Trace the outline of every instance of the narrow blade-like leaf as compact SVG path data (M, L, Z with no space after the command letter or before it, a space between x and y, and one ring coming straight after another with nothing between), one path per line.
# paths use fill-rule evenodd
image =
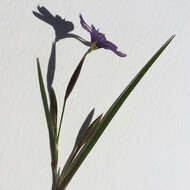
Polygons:
M40 88L42 98L44 109L47 122L48 128L50 132L50 135L51 133L53 137L54 136L53 123L49 110L48 105L47 98L45 90L45 88L42 75L40 66L39 59L37 59L37 63L38 73Z
M87 143L93 135L98 128L99 125L98 125L101 120L103 114L100 115L93 121L85 132L82 143L82 145L87 144Z
M65 100L66 100L72 91L76 83L80 73L83 63L87 54L85 54L79 63L72 76L67 87L65 96Z
M66 104L67 99L71 93L76 83L78 78L83 64L86 57L89 52L87 51L82 58L74 72L68 84L65 95L62 109L60 122L59 125L58 136L57 141L59 141L59 137L61 129L63 117Z
M54 90L52 86L50 93L50 112L53 120L54 126L54 130L56 135L57 123L57 115L58 109L56 95Z
M73 176L76 172L88 154L94 146L112 119L119 109L123 103L133 90L138 83L149 69L156 60L161 54L164 50L169 44L175 36L176 35L174 35L170 37L164 44L154 55L148 62L138 73L134 78L124 90L121 94L112 105L105 115L104 116L99 124L98 128L93 136L89 142L85 147L79 154L77 157L79 159L75 159L67 173L64 177L60 186L59 185L59 190L64 190Z
M52 163L54 160L54 154L55 156L54 151L55 151L54 146L55 148L54 141L55 143L54 138L54 134L53 123L50 112L49 111L47 99L47 96L45 90L43 79L40 66L39 59L37 59L37 65L39 81L41 94L44 109L46 118L48 128L49 136L50 145L51 155Z
M89 126L94 114L94 110L93 108L86 118L80 129L76 139L75 146L75 147L80 145L82 140L84 137L84 135Z
M60 183L63 178L64 178L64 174L66 173L79 151L80 150L81 152L81 147L83 146L82 150L84 148L83 144L84 146L88 141L97 128L98 125L102 117L102 114L100 115L90 124L90 122L93 116L94 108L89 114L86 119L81 128L77 137L77 139L74 146L72 151L61 173L60 178Z

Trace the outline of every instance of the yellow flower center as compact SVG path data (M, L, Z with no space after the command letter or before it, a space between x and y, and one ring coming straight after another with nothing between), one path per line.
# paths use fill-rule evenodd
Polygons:
M95 50L99 47L96 46L96 42L94 42L92 43L91 44L90 48L91 50Z
M93 42L93 44L92 42L88 51L89 53L94 50L98 49L97 45L96 47L96 42Z

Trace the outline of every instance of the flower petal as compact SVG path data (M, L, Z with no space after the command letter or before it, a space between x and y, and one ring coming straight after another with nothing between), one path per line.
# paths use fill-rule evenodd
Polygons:
M113 50L114 53L120 57L126 57L128 55L126 54L121 52L116 50L117 49Z
M92 42L97 42L98 40L98 34L99 34L98 30L95 29L94 25L91 25L91 34L90 32L91 36L91 42L94 43Z
M80 22L82 27L87 31L91 33L91 29L89 25L87 25L83 18L81 14L80 15Z
M99 48L102 48L107 49L112 51L117 55L121 57L126 57L127 55L126 54L121 52L117 50L117 46L111 42L109 41L107 41L99 45L102 46Z
M98 43L96 44L99 45L100 48L108 49L112 50L117 49L117 46L113 43L107 40L106 41Z
M117 50L118 47L113 43L112 42L108 41L103 33L99 32L100 31L93 26L95 25L91 25L91 27L88 25L86 23L83 18L81 14L80 15L80 22L83 28L90 33L91 37L91 46L95 41L95 45L97 47L94 49L98 48L102 48L107 49L112 51L117 55L121 57L123 57L127 56L126 54L121 52Z

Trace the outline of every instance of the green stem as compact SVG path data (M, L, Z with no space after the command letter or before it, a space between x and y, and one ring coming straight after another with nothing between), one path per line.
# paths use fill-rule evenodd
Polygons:
M57 145L58 143L60 134L63 118L64 112L66 104L66 101L71 92L75 85L77 80L80 73L80 70L76 70L78 69L78 66L71 78L70 82L69 82L66 92L64 100L63 105L61 116L60 122L59 124L59 128L57 138ZM89 53L93 50L91 48L87 50L87 51L82 58L79 64L80 66L80 63L82 67L82 65L88 53ZM71 80L74 79L74 81ZM71 84L73 85L69 86ZM68 88L68 87L72 87L70 88ZM67 91L68 89L69 93ZM80 68L81 70L81 66ZM79 72L76 72L77 71ZM73 84L72 83L73 81Z
M61 175L60 179L60 183L64 177L64 176L68 169L75 157L78 152L79 148L78 147L76 148L74 147L67 161L66 162L66 163L62 171L60 177Z
M66 100L64 97L64 101L62 110L60 122L59 127L57 138L57 143L58 143L61 129L62 122L65 108L66 104Z

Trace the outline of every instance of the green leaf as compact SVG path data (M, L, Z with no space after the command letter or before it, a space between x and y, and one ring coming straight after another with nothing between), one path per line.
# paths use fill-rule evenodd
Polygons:
M79 63L72 76L67 87L65 96L65 100L68 98L72 91L78 79L79 75L81 71L81 69L83 65L84 61L86 57L87 53L85 53L85 54Z
M84 55L80 61L71 77L71 78L67 86L67 87L64 99L62 110L61 117L59 125L58 134L57 141L58 143L59 139L62 123L64 112L66 104L67 99L71 93L77 81L81 71L84 61L86 57L89 52L89 49Z
M99 125L98 125L100 122L103 114L100 114L90 125L87 130L84 136L83 140L83 144L87 144L90 140L91 136L92 137L96 130L98 130Z
M62 178L65 172L72 162L78 152L78 151L81 147L83 144L83 140L86 138L84 137L86 132L87 131L94 114L95 109L92 109L89 114L88 114L79 131L77 137L72 151L68 159L67 160L65 165L61 173L61 175L60 179Z
M37 63L38 75L40 87L41 95L43 103L43 105L45 113L47 123L49 134L50 147L51 151L51 157L53 162L54 158L53 160L54 157L54 153L55 141L54 135L55 136L54 132L54 128L52 127L54 127L53 122L51 115L49 111L47 97L45 90L43 79L40 66L39 59L37 59Z
M115 101L107 112L104 116L99 124L98 128L87 145L85 147L79 154L75 160L73 162L70 167L70 168L64 177L59 187L59 190L64 190L78 169L85 159L86 157L94 146L112 119L119 109L123 103L133 90L145 74L156 60L161 54L164 50L169 44L175 36L176 35L172 35L164 44L154 55L148 62L138 73L121 94Z
M60 180L61 182L63 178L64 180L64 176L67 171L69 168L71 164L75 158L79 151L81 149L85 148L85 145L90 139L97 128L100 121L102 117L102 114L100 115L90 124L90 122L92 118L94 113L94 108L89 114L86 119L81 128L77 137L75 144L71 153L61 173L60 178Z
M37 59L37 62L38 74L40 87L41 95L43 103L45 114L47 122L48 128L50 132L50 135L51 133L53 137L54 136L53 123L50 112L49 111L47 97L45 90L43 79L40 66L39 59Z
M52 119L53 119L54 127L55 134L56 134L57 128L57 115L58 109L56 95L54 90L52 86L51 88L50 93L50 111Z
M78 133L74 147L77 148L75 147L80 147L82 144L84 137L85 134L89 126L94 114L94 110L96 109L92 109L91 111L86 118L80 129Z

